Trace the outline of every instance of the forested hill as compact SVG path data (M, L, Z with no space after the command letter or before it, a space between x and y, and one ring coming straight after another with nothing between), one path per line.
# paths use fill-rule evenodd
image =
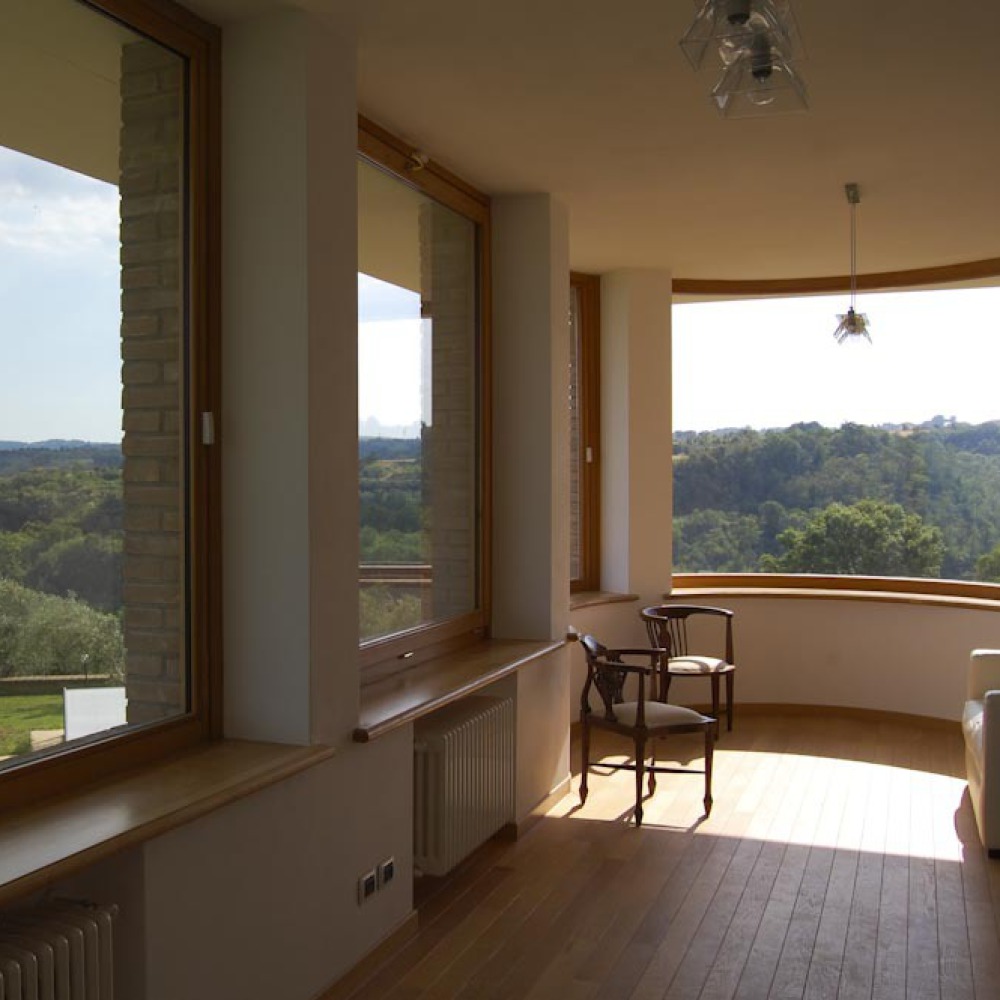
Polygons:
M977 425L957 424L939 418L927 425L887 429L847 424L836 430L813 424L797 424L785 429L676 433L674 440L675 567L680 571L877 572L868 567L856 568L860 555L847 559L850 569L836 567L836 555L818 552L817 535L849 532L866 537L869 550L884 543L887 575L921 575L971 579L989 579L981 560L1000 544L1000 421ZM898 552L908 545L912 551L905 557ZM801 565L809 553L814 565Z
M0 476L35 469L56 469L70 467L104 469L119 469L122 463L122 450L120 444L112 444L71 441L48 441L29 444L0 440Z

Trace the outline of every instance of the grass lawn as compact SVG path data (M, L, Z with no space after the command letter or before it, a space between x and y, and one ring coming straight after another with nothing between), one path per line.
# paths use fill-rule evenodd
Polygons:
M61 694L45 694L41 695L0 697L0 756L22 754L30 750L30 731L58 729L63 728L63 698Z

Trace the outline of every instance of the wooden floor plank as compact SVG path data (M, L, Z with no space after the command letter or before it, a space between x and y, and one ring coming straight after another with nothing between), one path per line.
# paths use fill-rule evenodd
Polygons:
M960 734L901 721L871 724L832 713L828 716L758 716L739 721L716 745L715 806L708 820L700 820L700 778L662 775L655 796L646 800L644 828L633 827L634 782L627 772L592 774L589 802L580 809L575 789L517 843L487 847L447 879L420 893L420 929L361 984L335 994L357 1000L734 1000L833 1000L997 1000L1000 996L1000 862L988 860L979 842L964 781ZM676 746L681 762L699 764L697 747ZM596 753L614 753L622 747L597 744Z

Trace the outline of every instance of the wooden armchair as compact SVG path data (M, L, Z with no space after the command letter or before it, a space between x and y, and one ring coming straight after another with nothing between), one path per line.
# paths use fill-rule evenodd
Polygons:
M581 696L581 740L582 758L580 791L581 803L587 800L591 727L603 728L630 738L634 744L634 763L601 765L607 767L634 771L636 788L635 820L638 827L642 821L642 787L644 774L648 771L648 791L651 796L656 787L655 773L702 773L688 769L657 766L655 748L656 738L682 733L703 732L705 736L705 816L710 813L712 804L711 783L715 720L688 708L667 704L660 699L666 676L667 653L662 649L607 649L590 634L581 638L589 672ZM637 700L624 701L624 690L629 677L635 678L637 685ZM590 691L597 691L604 711L595 713L590 704Z
M647 629L651 646L668 650L667 668L662 698L666 701L672 677L707 677L711 685L711 714L718 718L720 707L720 678L725 676L727 730L732 731L733 719L735 665L733 639L733 610L708 606L675 604L650 607L640 612ZM724 657L706 655L695 651L688 641L688 619L697 616L710 617L724 623Z

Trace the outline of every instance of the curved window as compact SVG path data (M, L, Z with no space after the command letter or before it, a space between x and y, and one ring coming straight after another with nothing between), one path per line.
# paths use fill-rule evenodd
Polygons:
M1000 582L1000 401L994 384L1000 352L997 324L1000 288L953 288L864 294L858 305L868 316L872 339L838 344L832 336L847 295L675 304L673 311L674 503L674 573L772 573L924 578Z

